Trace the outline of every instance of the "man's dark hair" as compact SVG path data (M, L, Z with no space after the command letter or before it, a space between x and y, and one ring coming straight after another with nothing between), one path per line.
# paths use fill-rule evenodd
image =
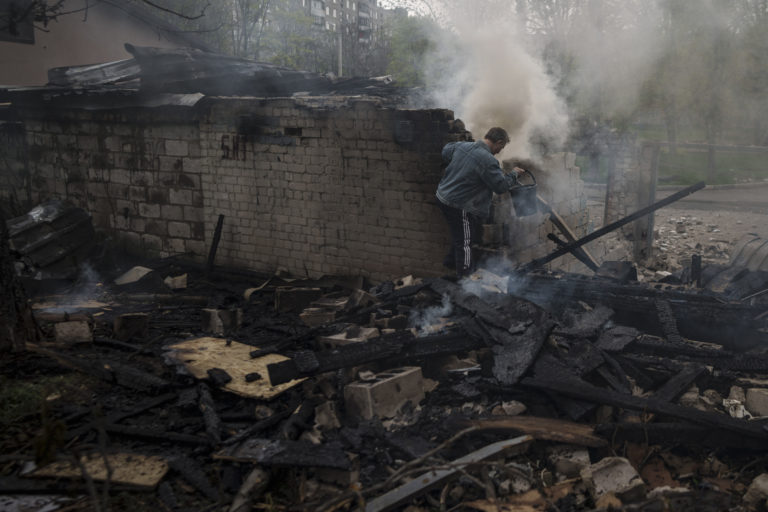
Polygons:
M500 142L509 143L510 139L507 133L503 128L497 127L492 127L487 133L484 138L496 143Z

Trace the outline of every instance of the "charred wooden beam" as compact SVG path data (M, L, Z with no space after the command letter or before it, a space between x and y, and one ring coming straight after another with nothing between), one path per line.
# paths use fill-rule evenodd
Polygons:
M424 493L446 481L459 475L466 467L489 458L507 454L511 451L522 452L533 439L531 436L522 436L516 438L491 444L456 460L452 461L449 468L430 471L423 474L387 493L371 500L365 506L365 512L385 512L391 510Z
M552 224L557 227L566 239L567 242L561 240L552 234L551 240L563 247L578 240L576 236L564 220L544 199L537 195L537 199L543 211L549 214L549 219ZM585 247L579 247L570 252L578 259L594 272L596 272L599 266L594 258Z
M655 301L658 317L663 331L667 340L672 343L679 343L683 342L677 327L677 322L669 301L661 299Z
M688 390L693 382L701 375L707 372L706 366L688 366L681 372L676 374L653 394L654 399L670 402L677 400L684 392Z
M228 447L213 455L214 459L219 459L240 462L254 462L264 466L277 467L312 467L345 470L351 470L351 462L340 444L330 444L316 445L306 441L300 441L280 439L267 439L251 438L238 445Z
M706 426L681 423L658 422L648 423L625 422L600 424L595 427L595 433L611 441L614 447L627 441L641 444L669 446L681 445L686 446L704 446L712 448L731 448L749 450L764 451L768 450L768 444L763 441L726 430Z
M768 433L759 425L736 419L717 413L708 413L691 408L672 404L650 398L642 398L606 390L593 386L583 381L572 380L547 380L532 378L526 378L521 381L521 385L533 388L553 392L574 398L628 409L653 412L685 421L714 428L723 429L768 443Z
M684 197L705 187L705 182L700 182L696 184L681 190L671 195L666 198L639 210L619 220L601 228L586 236L576 241L558 249L549 255L536 259L521 267L521 272L529 272L546 264L604 235L613 231L626 224L634 221L656 210L674 202Z
M589 425L551 418L528 416L501 416L488 419L473 420L466 418L462 418L456 421L457 426L463 428L474 427L479 431L502 432L510 433L510 431L531 436L535 439L553 441L590 447L602 447L607 445L605 440L594 435L594 428Z
M615 313L613 320L619 324L636 328L651 335L665 336L659 321L655 302L660 299L669 301L680 335L689 339L718 343L726 348L743 350L768 342L768 318L759 318L764 311L763 307L734 303L724 303L715 297L668 289L659 289L638 283L626 285L599 280L573 276L559 277L529 274L517 280L517 286L509 292L516 296L525 298L545 308L557 309L564 308L576 301L582 301L593 306L602 304L611 308Z
M319 352L303 351L294 354L294 358L281 362L267 365L270 381L274 386L291 380L378 361L388 360L394 357L405 360L409 359L476 349L485 346L483 341L469 337L463 329L454 329L447 332L417 338L409 331L403 331L379 337L372 340L338 347L331 351Z
M141 427L119 425L112 423L104 424L104 429L106 432L155 441L177 443L207 446L211 444L208 439L195 435L152 429Z
M206 384L201 382L198 386L199 396L198 406L203 416L207 433L212 442L218 445L221 443L222 422L215 410L215 405L209 389Z

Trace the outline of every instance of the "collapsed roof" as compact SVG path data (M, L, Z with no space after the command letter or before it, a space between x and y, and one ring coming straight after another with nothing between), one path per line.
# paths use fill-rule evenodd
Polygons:
M134 96L141 92L143 96L172 95L186 95L280 97L300 94L313 95L366 95L394 99L404 96L405 89L394 86L390 76L367 78L336 78L329 75L294 70L266 63L189 48L169 49L165 48L139 47L126 43L125 47L133 58L107 63L54 68L48 71L49 83L42 87L12 87L0 91L0 102L44 94L48 97L116 92Z

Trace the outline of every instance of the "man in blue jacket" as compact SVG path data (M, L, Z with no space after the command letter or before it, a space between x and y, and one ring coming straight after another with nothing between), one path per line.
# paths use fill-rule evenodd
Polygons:
M474 271L476 263L472 253L472 244L480 242L482 235L482 221L489 217L492 193L503 194L517 183L517 173L522 171L516 168L514 174L505 174L494 155L498 154L510 140L506 131L498 126L489 130L482 141L449 143L442 149L442 157L447 166L435 194L447 221L452 239L451 246L452 250L446 258L444 264L452 269L455 265L456 274L460 278Z

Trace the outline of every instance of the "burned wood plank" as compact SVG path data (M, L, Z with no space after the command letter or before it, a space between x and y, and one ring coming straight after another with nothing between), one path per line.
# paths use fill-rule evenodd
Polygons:
M409 331L402 331L363 342L340 346L331 351L319 352L303 351L299 354L304 370L292 359L267 365L270 382L275 386L299 378L378 361L385 361L395 357L402 360L476 349L485 346L484 342L468 336L463 329L452 329L451 331L417 338Z
M595 433L610 440L614 447L627 441L641 444L671 446L675 445L716 448L732 448L749 450L764 451L768 450L768 444L763 441L726 430L706 426L681 423L657 422L649 423L623 422L599 424L595 428Z
M656 210L674 202L705 187L705 182L700 182L689 187L687 187L653 204L639 210L619 220L601 228L576 241L558 249L549 255L533 260L521 268L521 272L529 272L546 264L602 236L615 230L624 225L640 218Z
M177 472L190 484L202 494L212 501L219 501L219 493L210 481L203 470L197 462L189 457L182 455L173 458L169 460L169 464L172 469Z
M514 384L533 363L543 344L555 325L547 312L527 300L500 294L497 298L500 304L490 304L471 293L464 291L460 286L442 279L437 279L430 282L430 287L438 293L448 295L455 304L469 312L485 331L492 342L488 343L494 355L492 370L494 377L501 382L508 385Z
M707 413L688 407L680 406L657 400L632 396L602 389L591 385L583 381L572 380L546 380L534 378L526 378L521 381L521 385L537 389L553 392L574 398L628 409L653 412L689 422L727 430L768 443L768 433L761 426L716 413Z
M569 243L577 242L577 238L575 234L560 215L553 209L549 203L544 200L541 196L537 195L537 200L542 207L544 212L549 214L549 221L558 228ZM571 252L593 271L597 271L598 265L594 258L585 247L580 247Z
M707 372L706 366L687 366L683 371L676 374L654 393L653 398L663 401L672 402L678 399L684 392L688 390L693 382L701 375Z
M213 239L211 245L208 257L207 268L209 273L214 270L214 266L215 258L221 236L223 226L224 216L223 214L219 214L218 218L214 233Z
M663 331L667 340L672 343L681 343L683 340L677 328L677 322L669 301L660 299L655 301L658 317Z
M32 344L28 344L28 348L32 351L53 358L61 365L99 378L108 382L144 392L151 392L166 389L170 386L169 382L161 378L138 369L118 362L104 360L97 362L88 361L69 356Z
M560 442L590 447L604 447L607 443L603 438L595 436L593 426L552 418L529 416L500 416L487 419L474 420L463 418L457 421L457 425L464 428L474 427L479 431L508 432L512 431L531 436L535 439Z
M714 297L694 293L654 288L640 283L622 284L578 277L558 277L530 274L519 280L519 284L511 293L547 308L564 308L576 301L582 301L593 306L600 304L608 306L615 312L613 320L618 324L636 328L648 334L664 336L658 317L655 301L660 299L669 300L681 336L688 339L717 343L727 348L742 350L768 343L768 318L759 318L764 311L761 307L743 304L723 303Z
M514 451L518 453L527 448L528 444L534 439L530 436L522 436L489 445L451 462L451 468L429 471L417 477L403 485L383 495L368 501L365 507L365 512L385 512L393 509L458 475L467 467L487 459Z
M641 332L634 328L625 326L615 326L610 328L603 330L595 343L595 346L607 352L618 352L622 350L638 338Z
M214 459L226 460L240 462L254 462L263 466L274 467L314 467L347 470L351 469L351 462L340 444L330 444L316 445L306 441L301 441L278 439L269 439L251 438L238 445L228 447L213 455Z
M223 447L224 446L232 445L275 425L292 414L295 408L295 404L293 407L289 406L286 410L259 421L234 435L222 442Z
M208 386L204 383L198 383L199 401L198 406L203 416L207 433L212 442L218 445L221 443L222 422L215 410L215 405Z
M513 316L514 311L512 309L505 311L499 311L476 295L466 291L456 284L443 279L435 279L429 282L429 286L436 292L442 295L448 295L453 303L467 311L486 324L493 326L513 334L524 332L525 328L533 321L530 319L526 319L519 316Z
M104 424L104 430L107 432L133 437L155 441L189 444L205 446L210 444L209 440L199 436L168 431L121 425L110 423Z
M123 420L164 404L172 400L178 396L177 393L168 393L157 397L142 401L128 411L119 411L108 414L103 421L108 424L116 424ZM97 420L73 430L67 432L67 438L70 439L77 437L96 427L101 420Z

